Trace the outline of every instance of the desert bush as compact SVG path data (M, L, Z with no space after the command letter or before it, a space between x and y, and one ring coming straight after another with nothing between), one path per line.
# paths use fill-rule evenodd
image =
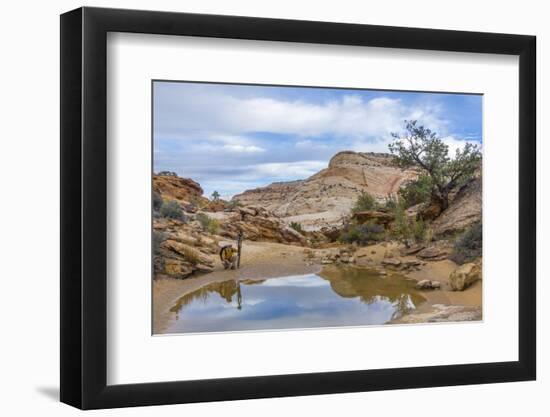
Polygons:
M161 232L157 231L153 231L153 251L154 255L158 255L161 243L165 240L165 234Z
M398 198L394 196L390 195L386 200L384 204L381 208L391 211L395 210L395 209L399 203L399 198Z
M196 196L192 196L190 199L190 204L195 210L200 209L202 208L204 204L201 203L200 198L199 200Z
M455 241L453 253L452 253L450 258L456 263L461 264L472 261L481 256L482 256L482 223L476 223L460 235L458 237Z
M289 225L289 226L297 232L301 234L303 233L303 231L301 223L292 221Z
M157 174L157 175L162 176L177 176L177 173L176 173L172 171L162 171Z
M405 208L406 204L402 198L398 199L395 207L392 211L395 219L390 232L392 237L399 240L406 241L413 240L417 242L426 242L432 240L432 231L428 223L421 219L414 217L409 217L406 212Z
M412 235L415 241L418 242L425 242L427 237L428 228L426 222L425 222L421 219L412 218L410 222L411 223L411 227Z
M360 245L366 245L383 240L385 231L383 226L377 224L372 222L368 222L360 225L354 223L348 224L342 233L340 239L343 243L356 243Z
M211 220L208 226L208 232L212 234L216 234L218 232L220 224L218 220L216 219L211 219Z
M394 221L391 230L391 234L393 238L406 240L410 238L412 234L411 226L405 210L404 203L400 198L393 210L394 217Z
M241 202L233 199L229 201L226 206L228 210L233 210L238 207L242 206Z
M399 195L404 202L406 208L422 203L429 201L432 192L433 184L431 177L427 175L420 175L417 180L409 182L399 190Z
M162 197L159 192L154 191L152 197L153 210L155 211L159 211L163 203L163 201Z
M357 199L355 204L352 209L353 213L364 211L375 210L378 206L376 201L374 197L369 194L370 193L363 192Z
M203 230L213 234L217 233L219 226L220 225L218 220L208 217L206 214L202 213L198 213L196 216L197 221L200 223Z
M163 202L160 208L160 212L161 216L167 218L176 219L184 222L186 221L186 217L183 212L178 202L173 200Z

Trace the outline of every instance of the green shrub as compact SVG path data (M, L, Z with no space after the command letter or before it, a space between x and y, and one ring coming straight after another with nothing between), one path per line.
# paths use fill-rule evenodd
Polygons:
M350 243L357 242L359 238L359 231L357 227L357 225L347 225L341 233L340 236L339 240L342 242L346 243Z
M208 226L208 232L212 234L216 234L218 232L220 224L218 220L216 219L211 219L211 220Z
M292 221L289 226L297 232L301 234L303 233L302 225L298 222L296 222Z
M392 237L405 240L410 238L412 234L411 226L405 210L404 203L400 198L393 210L394 218L394 222L392 226L391 233Z
M352 210L353 214L358 212L363 211L375 210L378 206L376 201L374 197L369 194L370 193L363 192L358 198Z
M385 236L384 235L385 230L383 226L377 224L372 222L368 222L360 225L354 223L348 224L341 235L340 240L345 243L353 243L355 242L360 245L366 245L383 240Z
M175 219L185 222L186 218L178 202L174 200L170 200L172 201L167 201L163 202L160 208L160 213L162 217L168 218Z
M226 206L229 210L233 210L238 207L242 206L241 202L233 199L229 201Z
M162 197L159 192L154 191L152 197L153 210L158 211L159 211L163 203L163 201Z
M473 225L459 236L455 241L453 253L450 258L456 263L461 264L472 261L481 256L482 256L482 223L478 223Z
M201 224L203 231L206 231L212 234L216 234L219 228L219 221L216 219L211 218L206 215L207 214L202 213L198 213L196 216L197 221Z
M198 213L196 216L196 220L200 223L204 231L205 230L206 230L210 222L210 218L204 213Z
M418 219L412 218L411 221L411 226L412 234L416 242L424 242L426 241L427 233L427 225L422 219Z
M433 184L431 177L427 175L420 175L417 180L409 182L399 190L399 194L401 198L404 202L406 208L422 203L427 202L430 198L432 190Z
M385 203L382 208L390 211L394 211L399 203L399 199L394 196L390 195L386 200Z
M153 251L154 255L158 255L161 243L165 240L165 237L164 233L157 231L153 231L153 237L152 235L153 241Z

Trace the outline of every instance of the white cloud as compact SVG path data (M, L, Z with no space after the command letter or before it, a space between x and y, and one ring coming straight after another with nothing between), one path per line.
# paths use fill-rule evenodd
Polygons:
M155 170L173 170L186 177L190 177L200 182L208 196L215 189L226 198L244 190L266 185L272 182L306 178L326 167L329 160L335 153L344 149L368 152L388 152L388 144L392 141L391 132L402 133L404 119L414 119L441 135L453 156L457 147L466 143L454 136L444 108L432 100L412 101L391 97L368 98L352 91L338 98L322 99L316 96L316 101L307 101L307 93L299 99L284 98L272 91L246 93L246 89L240 90L207 87L196 84L161 84L162 90L155 94ZM464 138L476 143L470 131Z
M247 166L246 174L253 177L256 176L263 177L268 176L272 178L301 178L303 179L313 175L322 169L327 167L327 161L296 161L294 162L279 162L263 163Z
M238 144L230 145L232 144L222 145L222 150L237 153L258 153L265 152L265 149L254 145L242 145Z
M194 138L198 133L209 140L227 141L236 139L241 140L248 134L254 132L266 132L295 135L298 141L302 141L308 137L330 134L349 139L364 140L373 140L389 136L389 132L397 132L401 130L405 119L416 119L441 134L447 134L447 122L441 118L440 109L436 106L413 107L404 105L401 100L382 97L366 100L360 96L351 94L336 100L330 100L319 104L297 100L293 101L262 97L247 98L230 96L218 93L213 94L204 91L191 98L170 102L170 110L159 109L157 113L158 134L168 136L177 136L183 139L189 137Z

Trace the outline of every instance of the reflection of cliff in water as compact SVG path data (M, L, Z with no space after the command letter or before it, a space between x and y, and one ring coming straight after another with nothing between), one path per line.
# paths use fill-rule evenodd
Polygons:
M329 282L333 291L342 297L349 298L359 297L361 301L369 305L384 300L396 305L396 310L393 318L396 318L413 309L427 300L420 293L415 290L415 282L407 279L400 275L394 275L387 277L381 275L375 271L365 269L350 267L330 267L325 269L318 275Z
M242 296L241 285L253 285L262 283L266 280L241 280L240 282L232 280L227 280L229 281L217 282L209 284L181 297L177 302L169 311L177 313L181 310L181 308L190 304L194 301L199 301L206 302L211 295L218 295L228 303L231 304L234 302L239 310L242 308Z
M391 303L394 307L391 319L395 319L416 308L426 300L422 295L415 290L414 281L411 281L400 275L391 275L391 277L385 277L372 270L349 267L327 267L317 277L312 276L312 280L321 278L326 281L332 292L340 297L348 299L357 299L363 304L372 305L382 302ZM197 302L204 304L218 300L234 306L236 310L243 310L243 288L250 286L262 286L267 280L247 280L239 281L231 280L209 284L181 297L171 309L177 316L187 306ZM288 292L277 296L291 298L292 294ZM312 293L312 297L316 296Z
M325 327L385 324L417 307L426 300L414 289L414 283L399 275L384 277L371 270L341 267L329 267L321 275L311 274L259 280L228 281L212 283L181 297L171 311L176 314L176 320L168 331L170 333L183 333L206 332Z

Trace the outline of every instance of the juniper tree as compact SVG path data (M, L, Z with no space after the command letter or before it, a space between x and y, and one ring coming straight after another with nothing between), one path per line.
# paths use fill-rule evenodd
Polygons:
M436 133L412 120L413 121L405 121L405 133L401 135L396 133L391 133L394 140L389 146L389 150L393 154L398 165L402 168L417 168L432 179L431 200L431 205L437 207L439 212L445 210L449 204L449 193L472 178L481 161L481 152L477 145L466 143L462 149L457 149L454 158L449 157L448 147Z

